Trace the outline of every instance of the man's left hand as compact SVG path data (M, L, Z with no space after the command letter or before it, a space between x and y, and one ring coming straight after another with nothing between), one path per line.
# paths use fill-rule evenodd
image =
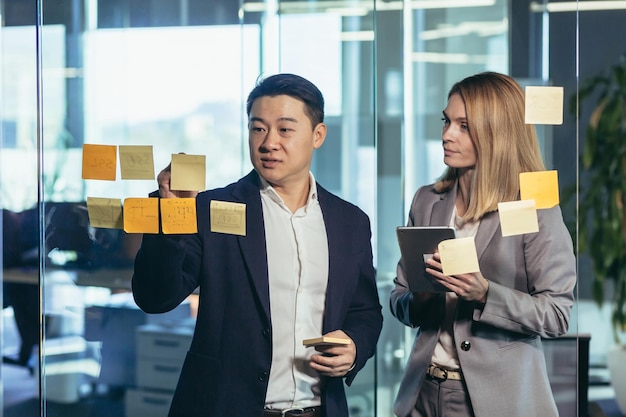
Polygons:
M311 368L319 372L321 375L333 377L343 377L351 370L354 365L356 357L356 347L354 342L341 330L337 330L323 335L328 337L345 338L351 341L349 344L341 345L319 345L315 347L319 353L312 356L310 362Z

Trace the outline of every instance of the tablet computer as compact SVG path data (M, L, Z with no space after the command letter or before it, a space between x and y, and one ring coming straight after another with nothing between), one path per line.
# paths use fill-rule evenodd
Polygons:
M450 290L440 284L429 274L425 271L426 267L425 261L433 255L436 251L439 243L444 240L455 238L455 230L450 227L431 227L399 226L396 231L407 280L411 291L422 292L446 292Z

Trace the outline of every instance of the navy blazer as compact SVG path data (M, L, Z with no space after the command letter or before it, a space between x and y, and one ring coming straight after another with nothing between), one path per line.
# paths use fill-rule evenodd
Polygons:
M199 305L194 336L183 366L170 411L170 417L185 417L262 416L271 364L272 350L272 337L266 243L258 174L253 171L237 182L222 188L202 192L196 197L198 233L190 235L145 234L136 258L132 286L136 303L147 313L161 313L173 309L199 287ZM357 351L356 365L345 377L348 385L373 353L383 324L372 258L370 221L366 214L355 206L326 191L318 184L318 197L324 219L328 239L329 273L322 333L342 329L355 343ZM210 232L210 207L212 199L246 204L246 236ZM322 404L328 417L348 416L342 378L323 377L321 386Z

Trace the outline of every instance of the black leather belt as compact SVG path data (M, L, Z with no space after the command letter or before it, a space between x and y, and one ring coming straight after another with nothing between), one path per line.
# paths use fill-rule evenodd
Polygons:
M264 412L263 417L323 417L321 407L317 407L297 408L293 408L282 410L269 409L265 409Z

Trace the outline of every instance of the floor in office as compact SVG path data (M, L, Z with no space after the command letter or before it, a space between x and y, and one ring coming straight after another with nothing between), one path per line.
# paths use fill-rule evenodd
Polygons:
M25 368L3 363L0 375L3 383L3 412L0 417L37 417L41 415L41 407L38 393L39 389L37 374L33 375ZM70 403L55 402L49 401L45 404L47 417L125 417L124 396L122 392L113 392L96 387L94 390L88 380L81 387L85 388L77 401ZM597 385L591 387L589 391L590 412L588 417L624 417L618 409L614 399L614 393L611 387L607 385ZM14 342L20 338L16 332L12 318L3 313L4 353L9 355L18 348ZM606 379L606 375L600 375L600 379Z
M4 383L4 412L3 417L36 417L41 415L38 394L38 383L35 376L31 375L27 369L11 365L2 365L2 376ZM106 392L108 393L88 393L81 397L79 401L71 404L66 404L51 402L46 403L46 416L51 417L124 417L124 411L123 394ZM592 387L589 392L590 410L589 417L623 417L612 397L614 393L610 387Z
M624 417L620 411L615 400L615 392L610 383L610 377L608 369L595 367L592 366L589 371L589 380L590 386L588 391L589 413L589 417Z
M598 399L590 399L589 412L589 417L623 417L623 415L618 408L617 404L613 398L600 398ZM593 388L590 390L590 394L593 393Z
M1 402L3 409L0 417L37 417L42 415L39 394L39 386L38 375L30 372L27 368L3 363L0 374L3 388L3 397ZM89 381L85 381L84 390L78 401L70 403L54 402L50 401L45 404L46 416L51 417L124 417L124 404L123 395L118 392L110 392L103 390L92 390ZM2 355L15 356L18 348L17 343L19 339L10 309L5 309L2 314L3 350Z
M38 394L39 390L37 377L24 368L11 365L2 365L2 373L4 392L3 417L36 417L41 415L41 406ZM87 391L78 401L67 404L49 401L45 405L47 417L124 417L124 409L123 394L107 392L92 393Z

